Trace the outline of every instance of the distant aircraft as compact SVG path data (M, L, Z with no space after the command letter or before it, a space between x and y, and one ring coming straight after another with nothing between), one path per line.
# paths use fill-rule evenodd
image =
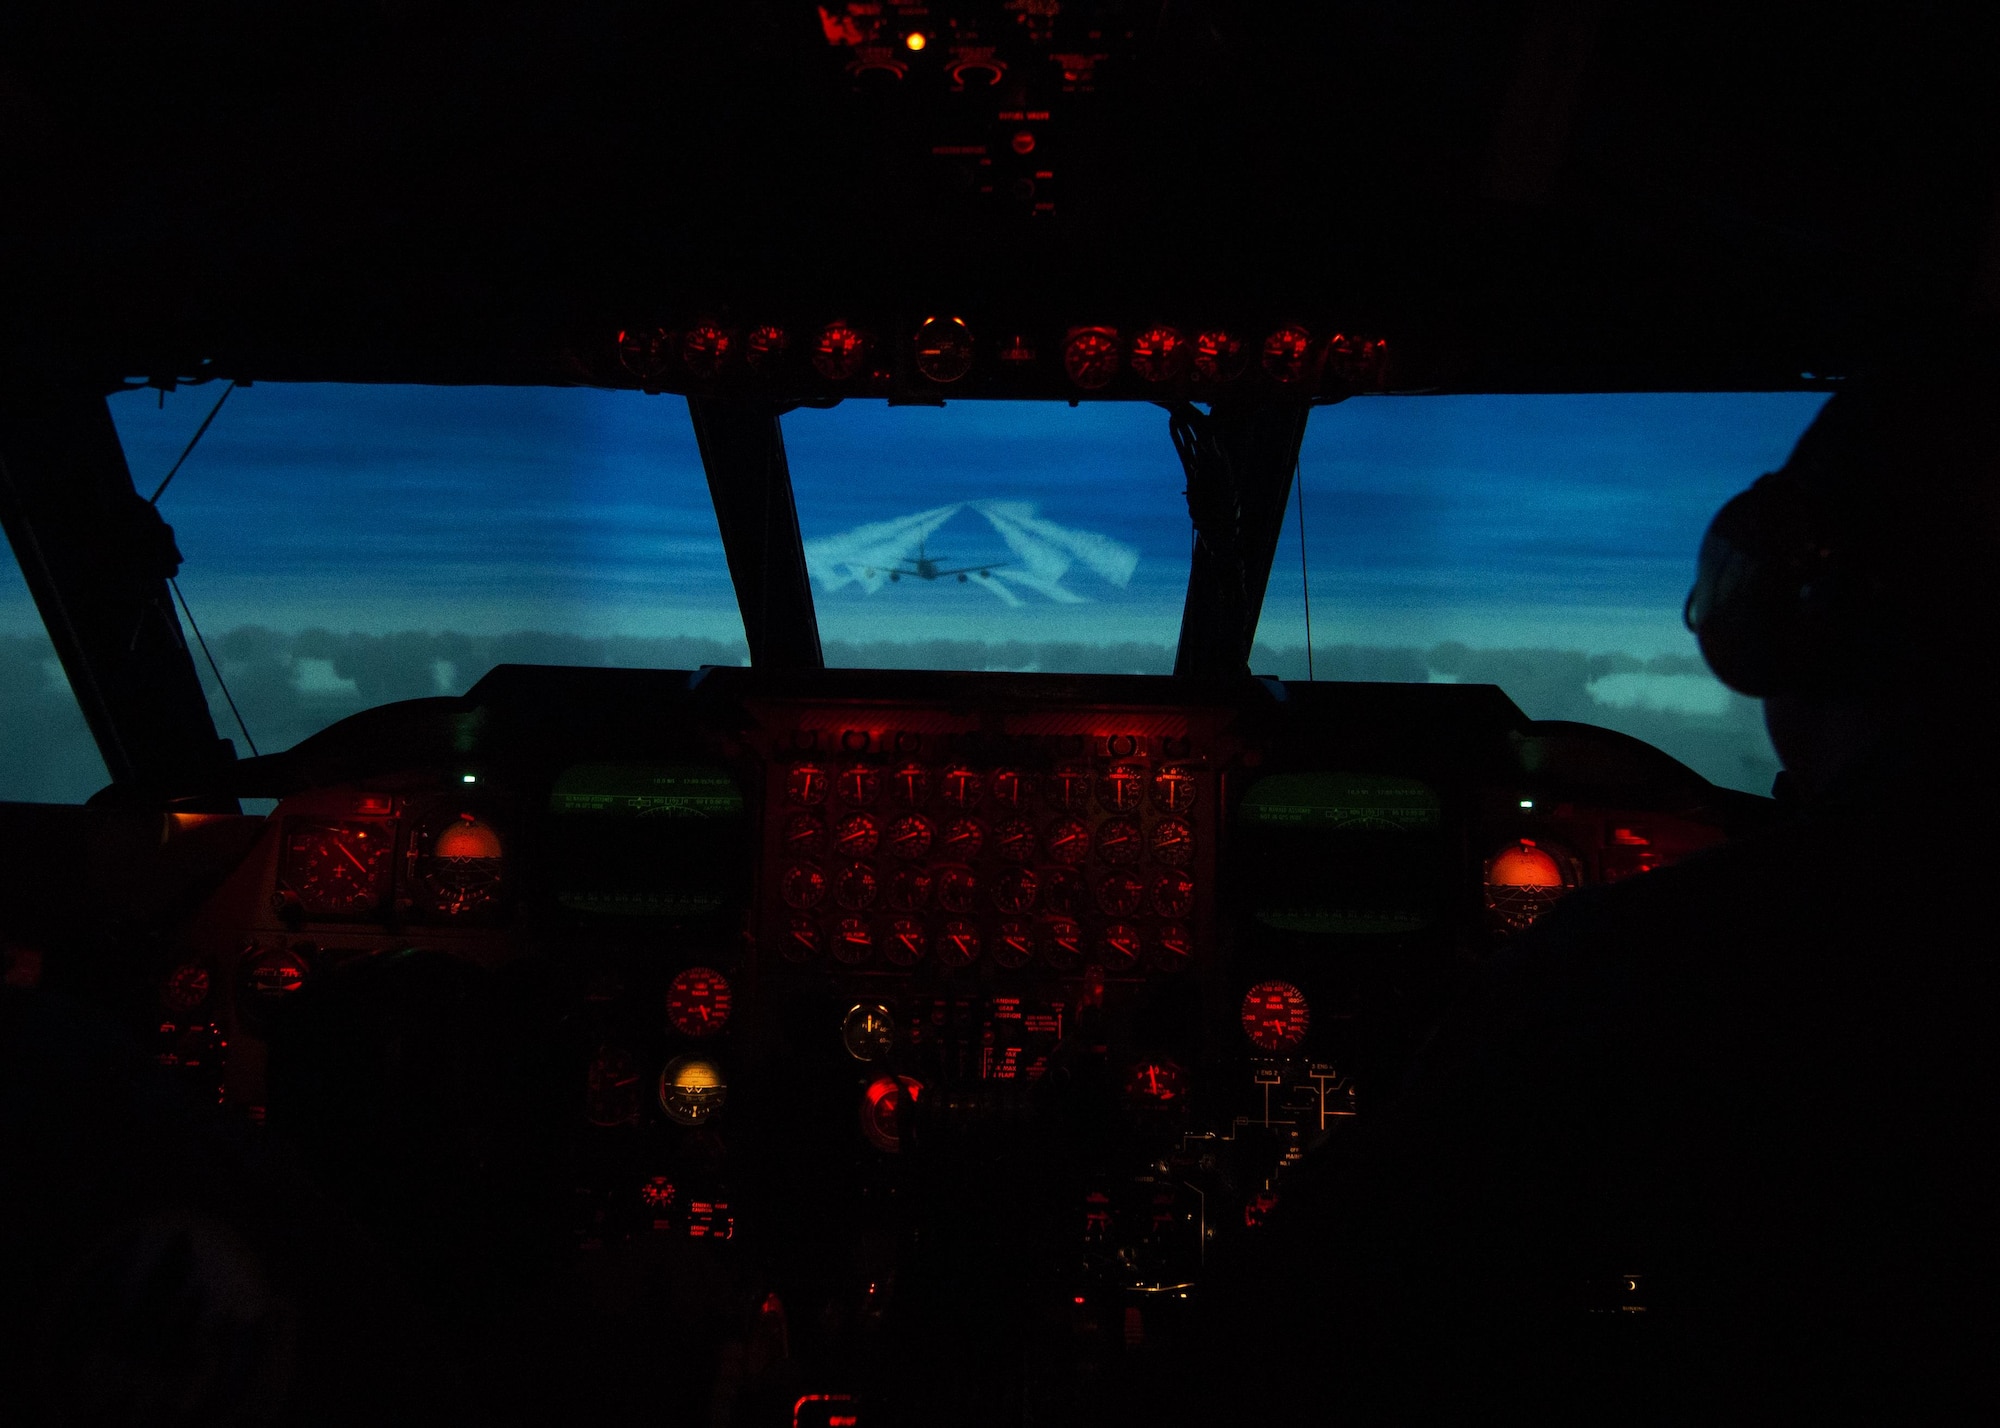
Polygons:
M1125 588L1137 567L1138 553L1133 547L1100 534L1073 529L1038 517L1033 503L1013 501L980 501L942 506L803 543L809 573L829 592L857 583L869 594L906 576L929 583L950 576L989 591L1010 607L1024 604L1016 589L1030 591L1058 603L1085 603L1087 599L1062 583L1073 565L1080 564L1112 586ZM1003 562L975 562L942 569L945 558L926 554L927 538L959 513L968 509L983 518L1009 549L1013 559Z

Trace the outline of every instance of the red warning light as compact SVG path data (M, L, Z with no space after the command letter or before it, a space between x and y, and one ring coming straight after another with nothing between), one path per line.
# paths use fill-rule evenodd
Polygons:
M926 48L928 41L926 36L921 31L912 31L905 37L905 46L912 52L920 52Z
M1130 358L1132 369L1146 382L1156 384L1176 380L1186 371L1192 354L1190 345L1179 330L1170 326L1156 326L1141 332L1133 340Z
M682 358L690 373L699 379L708 379L714 377L734 346L733 337L727 330L712 324L700 324L683 335L681 347Z
M872 1146L886 1153L899 1152L908 1107L916 1104L922 1096L923 1088L920 1082L908 1076L884 1075L873 1080L864 1091L860 1107L861 1131Z
M1109 384L1117 375L1120 363L1120 347L1117 331L1107 327L1087 327L1072 330L1067 337L1063 357L1065 373L1074 384L1086 390L1098 390Z
M1032 131L1020 130L1013 135L1010 141L1010 146L1017 155L1027 155L1033 152L1036 147L1036 139Z
M1203 331L1195 338L1193 360L1194 374L1198 380L1211 383L1232 382L1241 376L1247 364L1247 355L1240 339L1226 330Z
M1286 385L1298 384L1310 375L1313 345L1310 333L1305 328L1295 325L1287 325L1270 334L1262 344L1261 361L1264 370L1273 380Z
M812 364L819 375L829 381L839 382L851 379L861 370L866 358L866 340L863 334L845 321L837 320L826 325L819 334L812 353Z

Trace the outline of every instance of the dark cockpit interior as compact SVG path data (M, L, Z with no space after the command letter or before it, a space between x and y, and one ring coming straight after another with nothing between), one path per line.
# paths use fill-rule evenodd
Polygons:
M2000 284L1991 49L1962 16L1860 16L1818 7L1236 3L1232 0L756 0L726 5L201 10L20 4L0 21L0 522L110 781L85 803L0 804L9 1134L7 1371L60 1422L1058 1424L1120 1422L1196 1349L1209 1277L1260 1232L1294 1169L1394 1098L1411 1059L1470 976L1573 889L1639 877L1784 816L1625 732L1529 715L1497 685L1272 679L1251 662L1309 421L1335 404L1500 393L1822 392ZM744 633L748 663L676 670L499 663L462 693L389 701L261 754L224 737L176 587L182 552L111 419L112 394L292 383L615 389L686 407ZM978 401L1148 404L1185 491L1187 582L1170 674L828 668L780 418L844 404L931 407ZM894 580L987 579L915 549Z

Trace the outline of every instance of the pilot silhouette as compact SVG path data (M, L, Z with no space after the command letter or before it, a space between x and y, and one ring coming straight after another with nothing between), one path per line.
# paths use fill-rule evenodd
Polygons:
M1785 466L1724 506L1704 541L1686 617L1721 680L1762 700L1782 763L1781 817L1763 831L1672 867L1568 897L1517 942L1440 1025L1395 1104L1360 1121L1337 1161L1308 1166L1285 1187L1267 1230L1212 1303L1216 1356L1203 1366L1204 1390L1226 1408L1254 1375L1261 1421L1791 1422L1933 1422L1994 1415L1995 1214L2000 1198L2000 959L1994 933L2000 752L1993 702L2000 632L2000 347L1977 335L1938 344L1830 399Z

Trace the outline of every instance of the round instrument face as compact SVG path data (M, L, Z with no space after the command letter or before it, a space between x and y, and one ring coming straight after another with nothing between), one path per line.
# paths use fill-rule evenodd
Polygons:
M1084 390L1096 390L1109 384L1117 375L1121 359L1120 347L1116 332L1107 328L1084 328L1071 333L1065 345L1063 355L1064 372L1073 383Z
M1046 787L1049 802L1054 807L1069 811L1079 811L1086 807L1092 779L1087 769L1076 768L1059 769L1049 776Z
M822 949L822 937L817 923L808 918L792 918L789 923L785 939L782 945L782 954L787 961L798 964L816 961Z
M993 771L988 782L988 792L995 803L1007 808L1018 808L1031 796L1032 787L1028 778L1015 769L1000 768Z
M1187 1078L1183 1068L1171 1060L1160 1059L1139 1063L1129 1069L1124 1080L1123 1090L1128 1099L1138 1103L1162 1107L1178 1105L1185 1100L1187 1093Z
M873 855L880 843L880 826L871 815L856 812L841 819L834 826L834 841L839 854L849 858L863 858Z
M962 811L974 808L980 803L984 789L984 781L977 771L963 765L952 765L944 770L939 781L939 796L948 806Z
M374 911L383 901L390 876L394 837L391 825L370 823L301 823L287 831L281 885L307 915L348 916Z
M837 382L850 379L860 371L866 356L866 340L858 330L844 321L836 321L826 325L817 336L811 357L813 368L825 380Z
M930 782L929 772L922 765L911 763L900 767L890 775L890 791L895 802L906 807L916 807L922 805L928 797Z
M941 965L953 968L969 966L978 960L981 948L981 938L977 925L967 920L952 920L945 923L936 945L937 959Z
M1035 934L1033 926L1027 922L1014 920L999 923L991 947L991 957L995 964L1005 969L1017 969L1025 966L1033 959L1035 950Z
M1138 809L1142 801L1147 781L1144 769L1133 764L1117 764L1107 770L1098 783L1098 798L1105 808L1117 813L1130 813Z
M921 961L929 949L928 937L922 922L912 918L898 918L891 923L883 943L883 955L891 964L899 966L912 966Z
M675 1031L690 1037L703 1037L719 1033L727 1025L733 1003L733 991L726 977L715 969L693 966L678 973L669 984L666 996L666 1012L669 1023Z
M1137 862L1142 854L1144 841L1137 823L1129 819L1110 819L1100 826L1097 835L1097 849L1100 857L1107 863L1123 865Z
M722 1108L727 1098L727 1085L717 1065L703 1057L683 1056L668 1063L663 1069L658 1082L657 1097L662 1110L669 1119L682 1126L693 1127L708 1123Z
M162 987L162 998L168 1007L179 1013L191 1012L207 1000L211 986L210 974L202 967L193 963L184 963L174 968Z
M917 331L914 344L916 366L925 377L942 385L960 380L970 371L973 361L973 339L965 323L957 317L933 318L925 320ZM921 36L913 32L910 38L911 49L922 49Z
M1195 900L1195 885L1190 877L1180 872L1169 872L1160 875L1154 882L1152 890L1153 905L1162 916L1173 918L1186 918L1192 913Z
M1083 962L1083 935L1080 927L1073 919L1056 917L1047 920L1042 927L1042 951L1044 963L1055 971L1064 973L1076 971Z
M1030 868L1017 867L1004 870L995 878L992 887L992 900L996 909L1004 913L1021 913L1029 911L1035 906L1040 888L1039 879Z
M1241 1008L1241 1022L1247 1038L1259 1049L1274 1053L1288 1051L1302 1044L1310 1024L1310 1007L1304 995L1294 984L1280 980L1268 980L1252 985L1246 993Z
M411 846L416 898L430 910L448 917L462 916L493 904L500 894L504 870L502 842L496 830L470 813L462 813L433 834L419 833Z
M823 855L827 845L827 831L825 823L813 814L800 813L792 816L786 823L783 838L786 853L793 858L810 859Z
M977 857L985 838L984 827L974 818L954 818L945 825L942 850L944 855L955 860L969 862Z
M817 806L825 800L830 786L828 775L822 767L813 763L797 763L788 770L785 789L787 801L801 807Z
M1159 928L1152 945L1152 965L1159 971L1170 974L1182 970L1191 964L1192 943L1188 928L1177 924L1169 924Z
M969 868L951 866L938 870L935 892L938 904L947 913L971 913L977 909L980 887L977 875Z
M1147 889L1144 880L1131 872L1112 872L1101 877L1097 884L1097 898L1099 907L1107 914L1119 917L1128 917L1138 913L1143 905Z
M835 777L834 786L836 794L842 802L855 807L873 806L880 794L881 778L879 770L866 765L853 765L841 769Z
M838 920L833 930L830 949L835 960L845 965L859 965L871 960L874 952L874 937L867 920L855 917L846 917Z
M302 990L312 971L304 956L290 949L267 949L256 953L245 960L239 971L239 987L248 998L261 1002L273 1002L288 998Z
M1034 859L1036 851L1036 833L1033 825L1024 819L1011 819L998 824L993 831L994 853L1005 861L1027 863Z
M887 1007L872 1003L855 1005L845 1014L841 1029L842 1044L850 1056L859 1061L870 1062L886 1058L894 1048L895 1020Z
M860 1106L860 1122L863 1135L875 1148L886 1153L894 1153L900 1150L905 1120L922 1095L922 1084L912 1077L882 1076L875 1080L864 1090Z
M1198 334L1194 343L1193 369L1197 380L1210 383L1224 383L1234 381L1242 375L1247 365L1247 354L1240 338L1224 330L1210 330Z
M744 359L754 369L762 369L774 366L782 359L789 345L789 334L782 327L763 325L751 329L744 339Z
M1503 847L1486 863L1485 888L1487 908L1502 927L1515 932L1523 930L1581 881L1573 861L1564 853L1525 837Z
M889 878L883 899L891 909L901 912L915 912L923 910L928 904L934 884L934 875L926 868L897 869Z
M827 890L827 880L823 871L815 865L807 863L796 863L787 867L780 880L780 894L787 906L800 911L811 910L824 900Z
M1048 911L1071 917L1079 916L1087 911L1088 895L1082 875L1065 867L1046 870L1042 875L1042 904Z
M1177 818L1163 818L1154 827L1151 839L1152 855L1155 861L1170 866L1184 866L1192 861L1194 853L1193 833L1189 824Z
M1186 370L1191 353L1189 343L1181 331L1169 326L1156 326L1140 332L1133 340L1130 358L1132 368L1145 382L1157 384L1175 380Z
M864 863L854 863L840 870L834 882L835 901L842 907L854 911L864 910L874 904L880 892L880 882L873 868Z
M1270 334L1262 345L1261 358L1263 369L1274 380L1282 384L1291 385L1301 382L1311 373L1312 336L1305 328L1290 324Z
M1193 808L1197 799L1198 787L1195 775L1184 766L1170 763L1153 774L1152 791L1155 804L1165 811L1176 814L1185 814Z
M1098 951L1104 970L1114 974L1128 972L1138 965L1143 949L1143 939L1139 928L1128 923L1114 922L1104 927L1098 938Z
M929 820L919 815L911 814L899 818L890 825L888 832L889 847L894 856L907 860L919 860L927 855L934 841L934 829Z
M1087 858L1092 844L1089 826L1077 818L1059 819L1049 827L1044 841L1048 857L1056 863L1072 866L1081 865Z
M716 374L734 347L734 339L728 330L712 324L701 324L690 329L683 335L682 350L683 360L691 374L698 378L711 378Z
M586 1118L591 1124L606 1128L631 1123L638 1119L642 1093L640 1072L637 1062L630 1054L619 1048L606 1046L597 1051L588 1068L586 1086Z

